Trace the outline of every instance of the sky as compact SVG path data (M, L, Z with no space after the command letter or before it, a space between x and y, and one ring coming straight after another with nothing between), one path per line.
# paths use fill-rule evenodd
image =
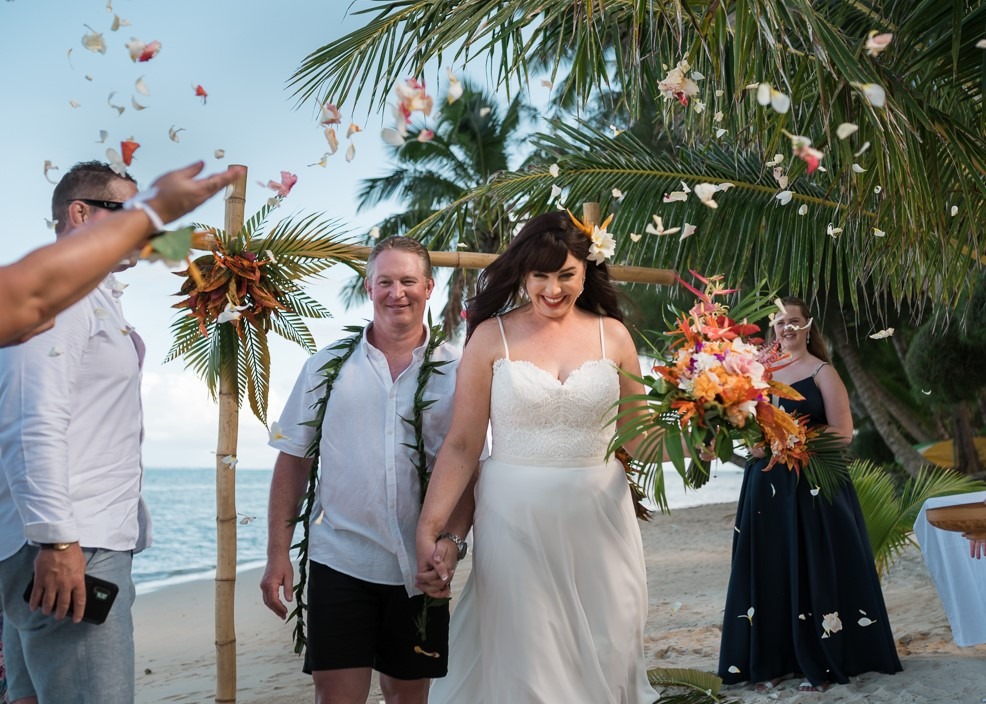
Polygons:
M203 159L208 173L239 163L248 166L247 218L273 194L256 183L279 179L282 169L299 175L298 183L271 219L316 213L338 220L342 230L362 234L397 205L385 204L364 212L356 212L358 181L387 172L389 156L378 132L393 119L361 105L343 105L343 128L352 120L365 129L353 137L355 159L345 162L346 140L325 168L312 166L327 150L315 103L298 105L287 82L307 54L367 21L366 16L346 16L349 0L197 0L1 0L0 5L0 62L5 74L4 100L0 101L0 190L6 202L0 230L0 262L7 263L54 239L47 223L53 186L44 176L45 160L60 168L47 173L53 183L77 161L106 158L106 150L131 137L141 145L128 172L145 188L163 172ZM144 371L145 467L213 467L218 415L204 384L179 361L162 363L171 343L170 327L180 280L161 264L142 263L117 277L129 285L122 300L128 318L148 345ZM333 320L309 322L319 348L339 337L345 325L361 323L372 315L368 305L346 311L339 299L340 290L352 275L342 266L308 290L334 313ZM269 418L276 419L308 354L273 337ZM275 452L266 446L268 432L246 407L241 412L237 457L242 469L273 467ZM175 225L196 222L223 225L223 200L217 197ZM146 63L133 63L125 44L132 39L162 42L159 54ZM81 40L91 30L103 34L107 53L88 52ZM426 78L436 99L448 82L436 69ZM193 93L198 84L209 93L205 103ZM115 15L130 24L111 32ZM432 298L432 312L437 319L443 301ZM181 129L178 144L169 139L169 128ZM146 96L136 90L138 78L148 87ZM105 143L99 143L101 129L109 133ZM225 158L214 158L216 149L225 150ZM132 99L146 109L135 110ZM126 108L121 114L111 104Z

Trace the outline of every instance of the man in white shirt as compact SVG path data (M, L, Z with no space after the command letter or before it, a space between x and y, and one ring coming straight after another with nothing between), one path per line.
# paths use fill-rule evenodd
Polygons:
M134 652L131 610L134 594L130 573L133 552L149 544L149 525L140 499L142 423L140 371L144 350L143 342L124 318L119 300L125 286L110 275L91 293L60 315L54 328L21 345L0 350L0 597L5 620L4 639L10 700L48 704L132 704L134 697ZM106 218L138 193L133 179L116 175L107 164L88 162L73 166L53 191L52 210L58 239L68 237L84 224ZM87 574L114 583L120 590L104 624L82 622L88 596L84 579ZM136 253L117 269L133 266Z
M293 569L289 552L300 502L306 490L312 459L307 455L317 430L309 424L326 393L324 365L350 351L333 383L321 428L319 478L309 529L308 630L305 671L313 673L317 704L364 704L369 693L371 669L379 671L381 688L387 703L425 704L430 678L444 676L447 668L448 604L428 608L427 639L419 640L416 620L422 610L423 596L415 587L415 534L421 501L419 466L422 460L429 471L450 424L458 351L447 344L433 345L423 316L434 285L429 256L420 244L403 236L380 241L368 259L365 287L373 302L373 321L358 341L351 339L347 347L331 346L315 354L303 368L279 422L283 436L270 442L279 451L270 491L268 561L261 585L265 604L283 619L288 611L281 598L292 601ZM464 553L464 539L472 511L467 500L451 521L441 545L454 554ZM422 382L421 368L430 351L430 363L447 362ZM421 412L417 430L413 421L415 394L430 404ZM419 458L414 448L421 440L426 457Z

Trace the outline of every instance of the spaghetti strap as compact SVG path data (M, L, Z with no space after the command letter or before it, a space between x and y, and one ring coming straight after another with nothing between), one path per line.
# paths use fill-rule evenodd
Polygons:
M810 377L814 379L815 377L822 367L826 366L828 363L823 361L818 365Z
M603 316L599 316L599 326L601 349L602 354L601 356L602 360L606 358L605 340L603 322Z
M509 350L506 338L501 316L496 316L499 327L500 330L504 348L504 352L505 358L509 360Z

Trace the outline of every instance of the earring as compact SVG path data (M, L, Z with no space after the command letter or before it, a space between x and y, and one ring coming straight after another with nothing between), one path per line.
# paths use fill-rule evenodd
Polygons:
M809 330L806 336L806 345L809 344L810 344L810 330Z

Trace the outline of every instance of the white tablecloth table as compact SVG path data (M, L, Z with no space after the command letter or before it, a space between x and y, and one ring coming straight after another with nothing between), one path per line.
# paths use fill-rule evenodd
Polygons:
M972 559L969 554L969 541L957 532L941 530L928 523L925 512L930 508L985 501L986 491L963 494L929 499L923 506L914 524L915 537L920 545L927 568L938 592L957 645L968 646L986 643L986 559Z

